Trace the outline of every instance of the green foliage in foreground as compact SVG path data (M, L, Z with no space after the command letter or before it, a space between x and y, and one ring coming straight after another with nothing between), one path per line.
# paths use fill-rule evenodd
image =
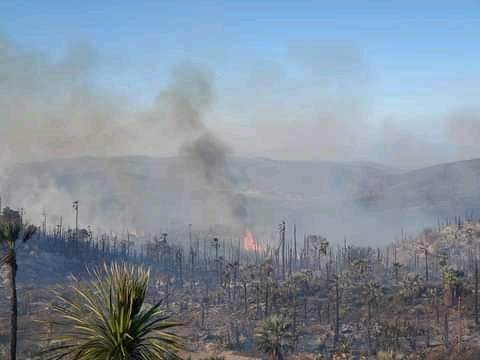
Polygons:
M57 297L60 302L54 309L60 316L61 321L55 324L59 327L61 335L55 339L54 346L46 352L48 359L107 360L145 360L178 359L177 353L182 349L182 342L179 337L168 330L181 324L170 320L160 311L158 303L147 309L145 303L150 277L149 272L138 266L122 264L114 264L110 266L105 265L103 271L93 271L94 279L88 287L83 288L75 286L71 289L75 295L75 300L69 299L57 292Z
M263 320L257 328L255 335L257 348L264 353L268 354L271 359L280 360L284 358L285 353L293 349L294 339L291 329L291 324L282 316L273 315Z

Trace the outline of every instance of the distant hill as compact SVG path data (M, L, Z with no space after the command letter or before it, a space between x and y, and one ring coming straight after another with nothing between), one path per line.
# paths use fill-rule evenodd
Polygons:
M137 156L114 158L78 158L19 164L8 169L1 182L1 193L5 204L25 208L32 221L40 222L45 209L50 223L57 223L61 214L65 225L72 223L72 200L80 200L80 220L82 224L102 225L106 228L124 228L155 231L176 227L186 227L190 222L196 226L226 222L226 198L239 198L247 211L247 216L240 225L253 226L276 237L277 223L284 219L291 223L295 221L304 232L319 232L339 241L345 235L357 242L376 243L389 240L403 229L412 231L434 223L438 217L451 216L467 212L480 213L480 159L439 165L409 172L404 172L374 163L348 163L281 161L259 158L229 158L230 172L234 180L230 188L213 188L198 181L178 158L157 158Z
M405 209L418 208L437 216L444 216L463 215L467 212L474 214L480 214L480 159L441 164L426 168L403 173L393 176L375 191L368 194L364 194L362 200L372 207L383 210L396 208Z

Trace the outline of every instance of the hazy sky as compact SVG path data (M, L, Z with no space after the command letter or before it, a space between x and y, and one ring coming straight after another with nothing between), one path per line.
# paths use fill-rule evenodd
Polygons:
M171 80L171 73L176 64L188 62L207 70L211 74L215 97L207 122L238 154L259 155L293 159L374 160L401 166L420 166L437 162L477 156L477 140L480 136L479 98L480 86L480 1L176 1L59 1L42 0L18 1L0 1L0 33L26 56L31 53L40 54L53 63L62 61L72 48L91 48L94 65L90 71L95 88L127 98L131 107L149 107ZM160 155L163 151L133 147L132 151ZM2 70L9 71L0 58L0 86L2 81ZM15 112L10 111L10 119L2 119L3 123L14 121Z

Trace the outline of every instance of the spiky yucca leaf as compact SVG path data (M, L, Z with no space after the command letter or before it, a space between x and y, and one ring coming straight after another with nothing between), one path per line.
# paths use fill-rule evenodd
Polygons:
M72 286L75 301L57 293L57 297L61 304L53 308L61 316L61 321L57 322L61 335L55 339L55 345L46 352L48 359L105 360L153 360L174 359L178 358L177 354L182 348L181 338L167 330L181 324L172 321L159 310L160 302L147 309L145 303L149 282L150 275L148 271L139 266L123 264L114 264L109 266L105 265L102 271L93 271L94 279L88 287Z

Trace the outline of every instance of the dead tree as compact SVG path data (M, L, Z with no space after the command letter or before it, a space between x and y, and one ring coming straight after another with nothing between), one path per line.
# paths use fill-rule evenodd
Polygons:
M475 261L475 279L474 298L475 320L475 322L478 326L479 322L479 318L478 299L478 282L479 278L478 263L478 259L476 256Z

